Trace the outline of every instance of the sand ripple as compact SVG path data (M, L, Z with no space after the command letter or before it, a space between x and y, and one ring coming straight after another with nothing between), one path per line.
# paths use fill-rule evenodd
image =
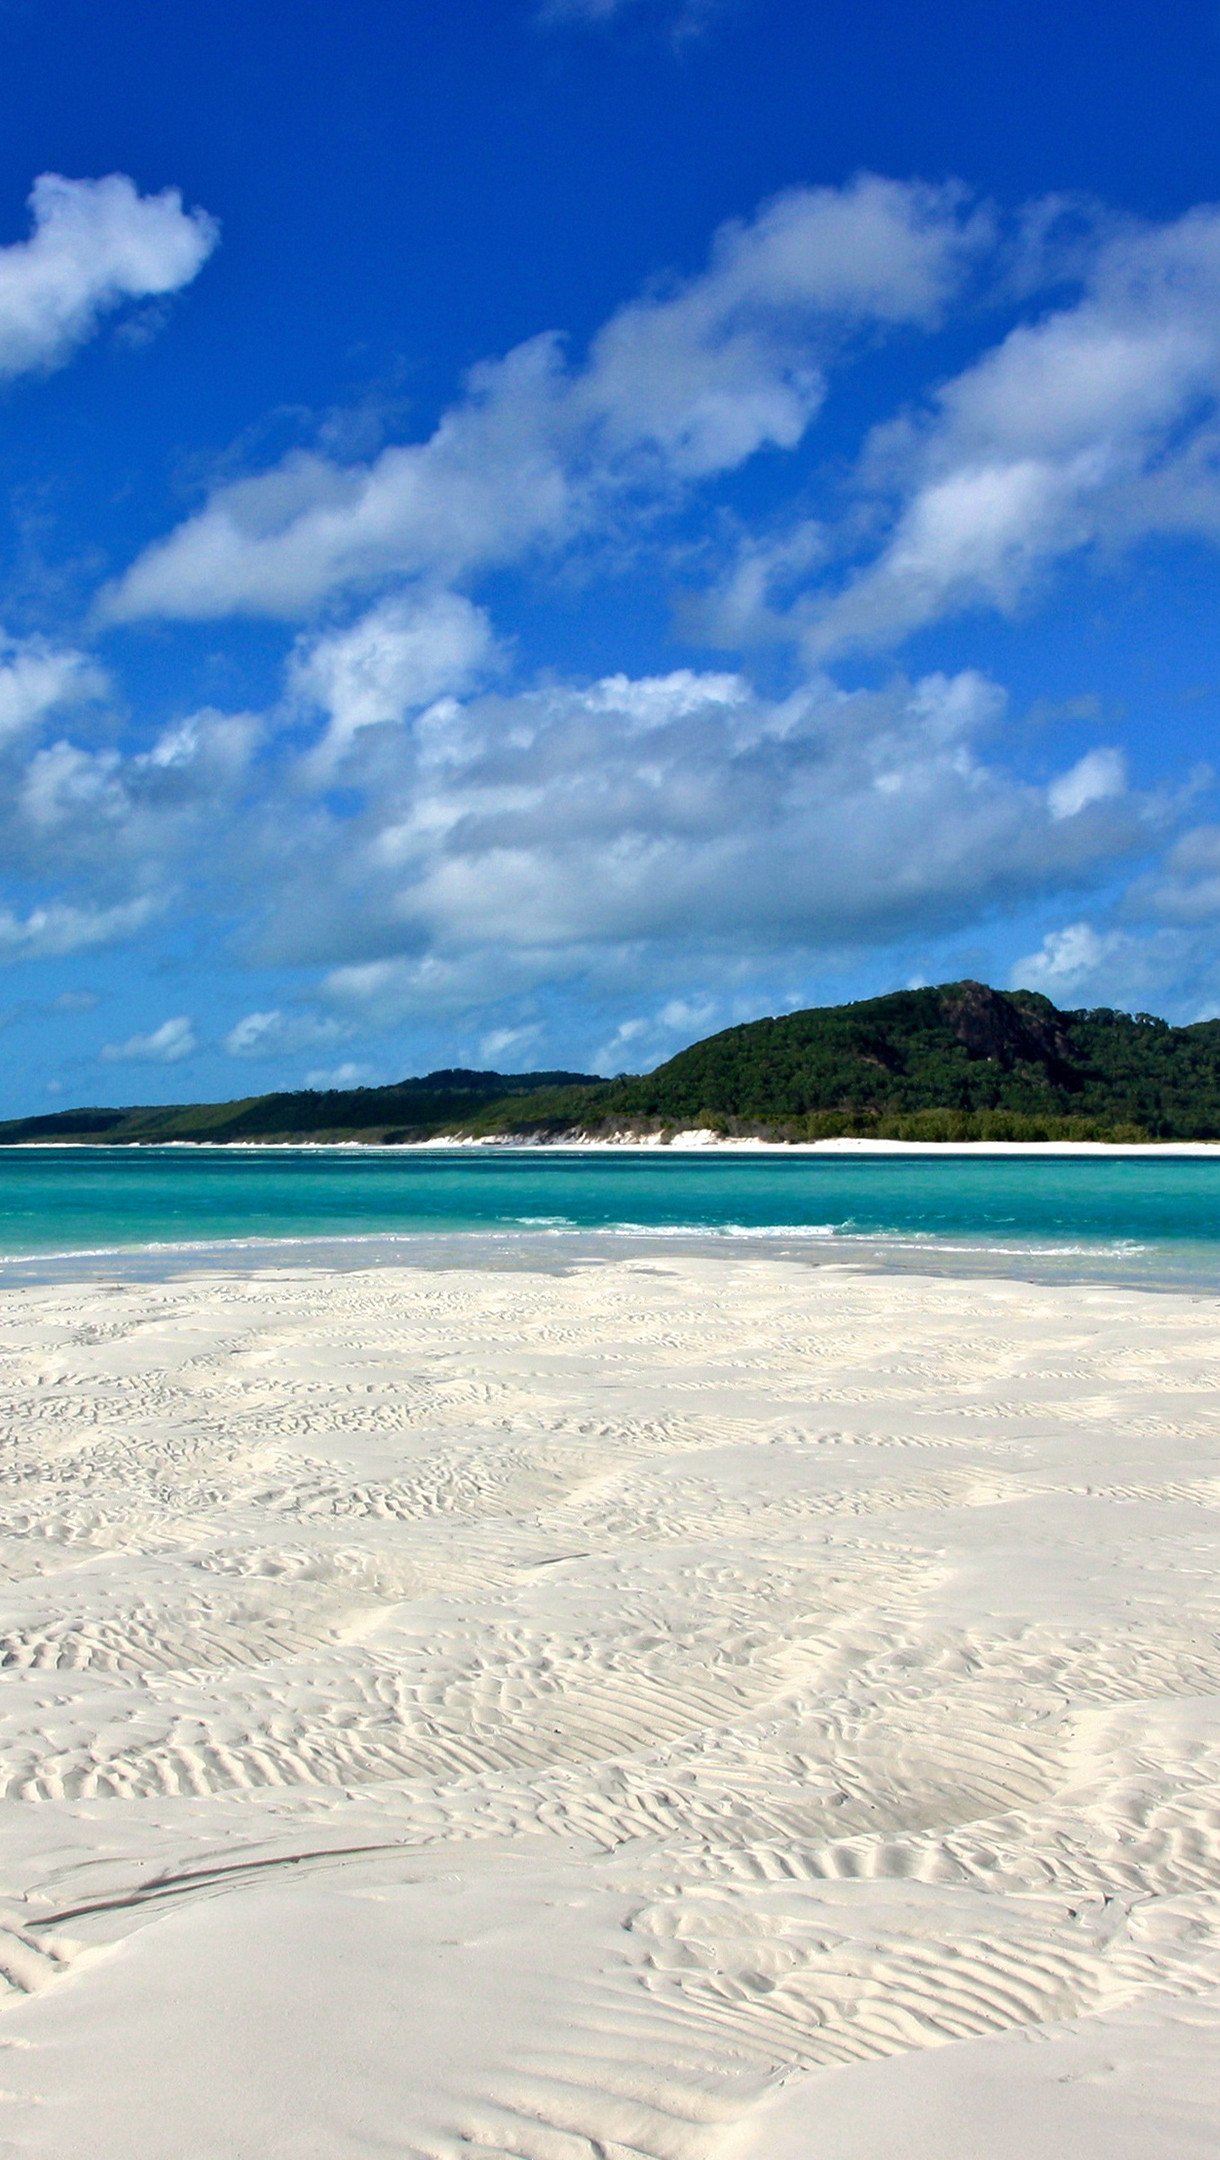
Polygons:
M1089 2149L1150 2157L1206 2150L1180 2034L1204 2084L1220 2058L1220 1473L1215 1307L1206 1299L880 1277L721 1255L541 1273L391 1271L7 1292L0 1401L0 1817L6 1842L0 1918L0 2145L27 2160L414 2153L432 2160L792 2160L805 2151L889 2160L882 2093L918 2073L930 2152L957 2153L953 2075L1039 2092L1051 2130L1010 2146L1002 2103L988 2132L997 2158ZM1145 2115L1095 2066L1097 2040L1144 2064ZM1039 2038L1033 2070L1003 2035Z

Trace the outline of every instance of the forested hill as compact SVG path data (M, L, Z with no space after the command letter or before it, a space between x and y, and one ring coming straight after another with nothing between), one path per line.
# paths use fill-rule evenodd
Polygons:
M476 1122L481 1130L532 1128L555 1135L575 1125L613 1129L702 1124L728 1134L756 1132L798 1140L844 1134L940 1139L1003 1138L1220 1139L1220 1019L1177 1029L1154 1017L1099 1009L1063 1012L1037 993L999 991L968 981L750 1022L708 1037L641 1078L625 1078L578 1097L537 1095L528 1104L509 1098Z
M220 1105L80 1110L0 1123L0 1143L347 1140L404 1143L444 1134L554 1140L590 1135L647 1135L699 1124L728 1136L757 1134L795 1140L850 1134L934 1139L1220 1139L1220 1019L1176 1028L1154 1017L1100 1009L1061 1011L1041 995L963 982L748 1022L700 1041L647 1075L608 1081L562 1072L508 1076L454 1068L384 1088L273 1094Z
M527 1100L533 1090L583 1089L599 1085L591 1076L559 1070L511 1076L454 1067L385 1087L274 1093L212 1105L88 1108L0 1122L0 1144L76 1141L89 1144L153 1143L186 1140L201 1142L324 1141L408 1142L460 1124L510 1094L518 1101Z

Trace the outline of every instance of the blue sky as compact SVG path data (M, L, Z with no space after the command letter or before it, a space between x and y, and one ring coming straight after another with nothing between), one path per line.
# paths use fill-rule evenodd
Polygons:
M13 3L0 10L10 120L0 150L0 693L3 1108L221 1097L286 1085L389 1079L444 1063L638 1070L735 1018L967 974L1040 988L1066 1006L1112 1002L1190 1019L1220 1011L1217 586L1220 533L1220 11L1214 6L779 4L779 0L345 0L159 6Z

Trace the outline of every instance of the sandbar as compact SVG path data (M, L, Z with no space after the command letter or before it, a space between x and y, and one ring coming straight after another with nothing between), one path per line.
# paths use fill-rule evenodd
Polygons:
M1183 2160L1214 2153L1220 2072L1220 1313L1213 1295L869 1272L721 1250L529 1267L236 1268L166 1281L58 1283L0 1291L0 2153L16 2160L337 2160L391 2154L445 2160L893 2160Z

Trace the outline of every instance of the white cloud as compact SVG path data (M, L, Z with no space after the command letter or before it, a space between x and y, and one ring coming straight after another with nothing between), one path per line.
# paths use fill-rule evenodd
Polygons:
M396 574L447 577L472 567L514 559L546 537L558 537L571 523L571 484L552 440L563 377L557 341L543 337L472 375L466 400L447 414L426 443L387 448L370 466L340 466L315 453L297 452L269 473L220 487L199 514L147 551L101 603L102 615L119 620L156 616L206 619L238 614L293 616L308 611L330 591Z
M864 320L880 323L927 322L937 316L986 226L963 217L961 191L897 183L866 175L845 188L793 190L772 200L749 222L731 221L716 234L708 271L669 292L645 297L622 308L596 336L585 375L573 386L576 400L622 449L652 444L675 471L690 478L732 469L765 445L790 449L799 441L824 396L828 328Z
M191 282L216 244L219 227L205 212L185 211L177 189L142 197L130 179L117 173L99 180L73 180L49 172L36 179L29 201L34 227L30 239L0 249L0 376L59 366L95 329L100 317L127 300L166 295Z
M594 1053L592 1061L593 1070L611 1077L627 1069L637 1069L641 1061L638 1046L650 1033L650 1021L640 1016L631 1016L619 1023L611 1038Z
M1023 323L942 389L928 413L877 430L860 476L863 488L896 498L897 513L882 551L828 598L815 593L797 616L814 655L852 646L886 644L945 614L981 604L1011 611L1051 563L1087 545L1121 543L1151 532L1203 530L1220 537L1220 489L1215 464L1220 422L1220 209L1205 206L1169 224L1113 230L1095 245L1080 298L1032 323Z
M493 1005L531 987L548 973L553 955L507 951L493 947L445 953L433 951L353 963L332 968L323 978L320 990L352 1027L381 1029L403 1019L425 1014L447 1018ZM380 941L374 927L372 939Z
M334 1016L323 1016L304 1011L286 1013L278 1008L248 1013L230 1029L224 1040L225 1052L236 1057L265 1058L289 1055L306 1048L315 1048L341 1040L349 1031Z
M713 1011L687 989L694 970L719 982L777 952L830 955L917 933L925 938L1050 893L1082 891L1157 844L1169 815L1155 800L1114 790L1107 767L1067 775L1056 815L1046 791L1008 768L995 739L1004 696L972 671L849 694L816 677L783 701L761 699L739 675L682 671L453 702L350 752L355 815L315 812L283 833L279 856L267 866L267 908L250 949L266 962L328 966L321 988L330 1009L353 1027L501 1005L546 983L652 984L660 1001L649 1024L658 1050L704 1031Z
M442 942L482 940L536 948L697 933L707 938L851 936L973 897L975 903L1046 872L1060 851L1065 869L1077 856L1077 843L1038 806L1035 792L977 759L971 738L994 716L996 692L978 677L930 678L895 698L847 697L814 685L778 708L759 703L739 684L737 702L726 704L723 677L710 678L706 699L692 702L690 677L674 678L670 710L663 709L667 678L645 685L653 724L640 736L637 698L613 685L516 701L517 746L505 747L498 728L470 759L460 806L452 799L424 825L417 799L410 820L380 834L380 860L401 878L399 914Z
M146 776L146 785L159 791L163 800L178 799L201 788L208 791L242 780L264 730L258 715L204 708L166 727L146 752L134 754L130 762L132 772Z
M672 1056L680 1048L710 1032L718 1007L712 998L675 997L667 1000L650 1019L635 1014L620 1023L612 1036L593 1054L592 1069L611 1076L627 1068L634 1071L648 1070Z
M378 1084L376 1068L350 1060L331 1068L314 1069L306 1074L304 1083L307 1088L320 1090L347 1089Z
M1059 990L1137 980L1151 957L1187 966L1186 928L1212 919L1220 868L1210 827L1184 838L1131 891L1154 933L1075 920L1125 860L1145 866L1183 810L1130 789L1119 749L1095 748L1048 782L1024 778L1004 749L1002 692L971 669L848 694L817 670L830 647L886 643L960 606L1022 607L1058 555L1156 530L1220 530L1220 210L1154 228L1092 227L1069 266L1080 289L1008 332L915 415L873 432L841 522L826 510L747 532L711 607L729 641L781 636L813 652L788 695L759 695L743 671L688 668L505 690L509 659L484 611L449 582L545 548L572 551L629 535L762 449L791 450L805 439L848 341L895 324L935 324L992 231L955 192L864 179L842 189L796 189L721 231L700 274L659 284L616 311L577 356L546 334L477 369L430 435L359 462L299 452L266 474L216 488L199 513L138 561L108 603L114 616L301 612L348 586L373 592L296 638L282 699L266 717L196 713L136 752L71 732L58 712L106 687L84 655L34 640L0 642L0 846L25 895L65 887L51 905L0 916L0 954L99 943L169 894L233 930L239 958L324 970L314 1013L262 998L225 1038L232 1057L347 1056L336 1045L407 1016L480 1013L485 1056L523 1056L539 1026L537 988L579 984L601 1017L578 1024L608 1062L651 1062L733 1010L732 991L783 964L783 988L870 946L894 944L900 972L930 966L935 938L1035 903L1063 923L1022 965ZM722 541L692 521L677 530L690 560L717 562ZM996 253L990 299L1029 311Z
M1056 1000L1072 994L1096 975L1122 941L1114 932L1102 937L1088 922L1079 921L1046 935L1040 948L1014 963L1011 978L1013 986L1036 990Z
M520 1068L523 1053L537 1043L542 1031L540 1022L507 1027L493 1029L480 1040L479 1050L481 1057L490 1061L500 1059L511 1053L514 1063Z
M1052 782L1047 791L1048 806L1053 819L1057 821L1076 816L1090 805L1120 797L1126 788L1126 765L1122 752L1112 747L1101 747L1088 752L1069 770Z
M15 730L0 745L3 761L0 792L0 868L36 899L0 908L0 959L50 958L128 941L189 894L209 888L222 907L230 907L239 866L245 862L242 838L243 793L262 726L249 715L201 712L170 725L144 749L126 753L114 747L88 748L63 737L33 749L26 740L40 708L95 693L102 685L81 655L23 649L14 664L23 675L9 702Z
M219 487L199 513L145 553L100 603L112 620L154 615L202 619L238 613L296 615L338 588L395 575L450 579L486 565L511 561L599 524L616 494L643 487L655 492L734 468L764 446L791 447L800 440L824 397L826 368L852 327L931 321L985 238L986 222L968 211L960 190L864 177L841 189L794 189L720 229L705 272L652 291L618 311L596 336L582 366L567 363L558 337L546 333L471 371L464 393L426 441L387 448L370 465L345 465L299 451L269 473Z
M674 998L670 1000L662 1007L658 1017L659 1025L669 1031L696 1036L700 1035L710 1027L716 1010L715 1001L711 999Z
M13 638L0 631L0 747L37 729L55 711L103 696L107 686L104 674L87 656L70 648L58 647L39 637Z
M443 694L466 691L491 662L495 646L486 614L455 593L403 593L384 601L347 629L300 645L289 675L294 696L327 712L330 721L317 755L322 771L337 763L362 728L399 722Z
M107 1062L142 1062L167 1064L180 1062L193 1054L199 1045L191 1020L186 1016L177 1016L167 1020L154 1030L145 1034L134 1034L122 1043L104 1045L100 1053L101 1059Z
M1129 905L1161 920L1188 925L1207 925L1220 918L1220 825L1200 826L1180 835L1157 870L1133 889Z
M701 592L684 594L680 607L689 635L717 646L739 647L774 640L790 640L794 631L787 611L792 590L808 586L812 577L824 570L832 548L829 529L814 520L801 519L779 535L746 531L741 535L729 566Z
M129 800L118 774L123 761L118 751L87 752L64 740L38 752L30 761L22 781L18 798L22 816L39 834L85 820L96 834L101 823L114 824L124 818Z
M253 716L202 711L168 727L146 749L126 754L115 748L88 749L62 738L27 756L24 765L9 774L0 801L0 859L35 879L73 869L109 878L123 868L145 886L177 873L193 855L192 840L204 833L209 855L216 869L235 836L234 823L263 727Z
M1214 935L1194 924L1141 924L1100 928L1084 920L1047 934L1040 947L1017 962L1010 975L1012 986L1039 990L1061 1006L1108 1005L1127 1011L1146 1009L1183 1022L1214 1016L1220 1008L1220 971Z
M111 906L81 905L58 901L38 906L22 917L7 909L0 909L0 961L56 958L126 940L148 925L157 907L149 896Z
M299 451L266 474L218 487L201 511L142 557L101 603L111 617L301 613L335 590L394 576L444 582L609 528L626 501L643 506L737 468L764 447L792 451L807 434L849 330L933 322L994 233L958 192L863 177L841 189L794 189L720 230L701 274L656 287L617 310L574 364L550 333L472 371L464 393L425 441L390 447L366 465ZM1057 558L1092 545L1116 546L1148 532L1220 531L1220 210L1206 207L1162 226L1097 227L1074 251L1080 296L1016 327L942 389L923 413L876 429L858 473L843 540L856 549L861 531L887 528L881 547L833 590L826 570L827 532L805 518L787 540L748 539L715 604L726 637L785 626L819 659L838 648L889 644L944 614L974 606L1017 608ZM769 599L776 582L805 582L804 596L778 617Z

